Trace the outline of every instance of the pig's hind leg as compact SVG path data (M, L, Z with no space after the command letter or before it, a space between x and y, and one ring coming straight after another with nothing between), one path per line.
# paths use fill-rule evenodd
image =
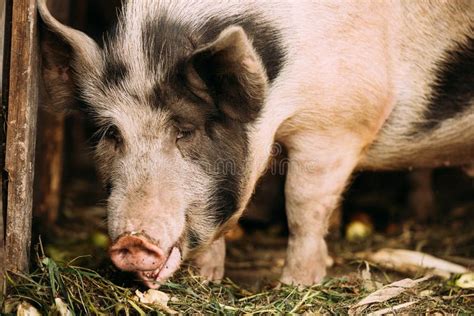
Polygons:
M339 202L342 193L358 161L362 148L357 137L352 137L350 134L333 138L326 136L315 136L308 132L296 136L292 134L291 141L288 145L289 153L288 173L285 188L286 205L288 222L290 234L288 243L286 263L282 274L281 281L287 284L310 285L320 282L326 274L326 267L330 259L324 238L327 232L330 217Z
M409 194L409 205L411 209L415 212L416 219L423 222L427 221L435 215L435 198L432 186L432 169L419 169L409 174L409 178L411 186L411 190Z

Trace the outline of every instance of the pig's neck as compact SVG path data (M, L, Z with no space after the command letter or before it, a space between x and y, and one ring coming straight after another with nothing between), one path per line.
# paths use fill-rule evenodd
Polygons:
M291 117L294 109L280 102L272 102L272 100L268 100L263 108L261 116L250 131L249 138L249 162L247 172L247 176L246 187L243 188L242 202L239 214L241 214L247 205L255 189L257 182L266 170L272 154L273 145L275 140L275 136L279 128L285 120Z

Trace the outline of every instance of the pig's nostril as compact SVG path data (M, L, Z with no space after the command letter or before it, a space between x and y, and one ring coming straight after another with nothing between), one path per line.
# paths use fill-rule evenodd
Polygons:
M131 253L130 252L128 249L127 249L120 249L117 251L120 256L126 256Z

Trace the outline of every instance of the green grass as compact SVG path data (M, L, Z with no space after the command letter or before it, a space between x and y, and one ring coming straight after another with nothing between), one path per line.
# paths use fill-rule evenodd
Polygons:
M41 254L37 256L38 269L30 274L9 273L7 278L9 291L2 304L2 311L6 313L14 309L15 305L23 301L29 302L44 314L54 314L55 310L54 298L61 298L75 315L105 315L112 314L133 315L166 314L174 311L184 314L255 315L270 315L316 313L346 314L351 306L369 294L361 277L355 273L343 278L332 278L320 285L307 288L300 288L289 286L267 286L255 293L243 288L228 279L219 284L207 284L194 274L192 268L185 268L175 277L159 289L170 295L169 310L140 303L134 294L138 284L127 287L112 282L92 270L74 265L74 261L59 263ZM474 314L474 292L457 288L451 285L452 281L444 281L433 279L386 302L370 306L365 312L369 312L415 300L420 300L417 304L410 306L409 311L415 313L428 312L432 313L437 312L460 314Z

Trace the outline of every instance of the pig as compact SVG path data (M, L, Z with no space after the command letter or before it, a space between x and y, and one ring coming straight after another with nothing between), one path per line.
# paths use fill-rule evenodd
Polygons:
M437 209L434 189L432 185L433 179L433 174L434 170L428 169L419 169L412 171L409 175L409 179L411 188L408 196L408 200L410 208L414 213L416 219L420 222L426 222L435 216ZM466 176L473 178L474 176L474 170L473 165L465 165L462 169Z
M97 127L96 159L102 178L111 193L108 202L108 230L113 243L110 249L111 260L119 269L135 272L148 287L157 287L172 275L185 260L192 260L204 278L217 281L223 277L225 252L223 234L236 224L251 197L259 177L265 172L275 140L284 145L288 155L285 201L289 231L286 261L280 280L287 284L310 285L318 283L325 277L328 252L325 237L330 216L337 206L354 170L389 170L411 168L432 168L442 165L472 165L474 157L474 2L470 0L434 1L337 1L230 0L226 1L153 0L125 1L113 31L99 44L83 33L60 23L49 13L44 0L40 0L42 68L46 102L56 108L80 108Z

